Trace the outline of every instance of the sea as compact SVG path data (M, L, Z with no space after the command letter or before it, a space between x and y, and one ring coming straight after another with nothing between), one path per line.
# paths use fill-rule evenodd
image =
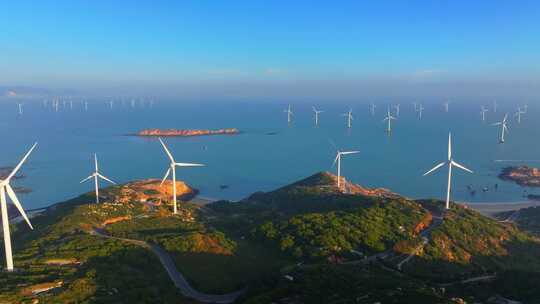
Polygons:
M288 125L285 110L289 103L281 101L217 100L194 101L176 100L172 98L154 99L153 105L147 100L116 99L111 109L109 98L88 98L88 108L77 98L72 103L60 101L58 112L41 100L5 99L0 102L0 167L14 166L35 141L39 144L20 172L25 176L12 182L14 186L29 188L32 192L17 194L25 209L40 208L75 197L94 188L92 183L79 183L93 171L93 154L97 153L101 173L118 183L149 178L162 178L168 166L168 158L156 138L131 136L140 130L149 128L206 129L237 128L242 132L238 135L163 138L178 162L203 163L206 167L178 168L177 178L200 190L200 195L212 199L240 200L257 191L270 191L321 171L337 172L332 164L338 150L359 150L360 154L343 156L341 173L347 180L368 187L383 187L411 198L445 198L448 169L442 168L428 177L422 174L447 158L448 133L452 132L454 160L474 171L473 175L454 168L452 199L465 202L511 202L524 201L527 194L540 194L540 189L526 188L498 179L501 168L512 165L540 166L540 118L540 107L531 102L519 125L515 116L519 101L500 101L496 113L491 100L461 100L451 102L447 113L440 99L424 100L422 118L414 111L413 98L377 101L374 116L370 111L370 100L353 102L328 100L292 102L292 123ZM501 120L505 113L509 113L508 123L509 131L504 144L499 143L500 127L490 125ZM399 117L393 107L390 112L398 119L392 122L392 134L387 134L384 119L389 106L400 103ZM352 127L348 128L343 114L351 108L353 115ZM313 106L322 111L318 127L314 123ZM481 120L480 105L487 106L486 121ZM17 102L22 102L23 114L19 114Z

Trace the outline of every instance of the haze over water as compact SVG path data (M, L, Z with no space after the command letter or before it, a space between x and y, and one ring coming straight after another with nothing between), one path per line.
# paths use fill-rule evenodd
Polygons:
M125 135L147 128L207 129L238 128L243 133L236 136L211 136L165 139L178 162L201 162L208 167L180 169L177 177L201 191L203 197L238 200L254 192L271 190L321 171L336 171L331 165L336 152L330 141L343 149L359 149L361 154L343 158L342 173L349 181L370 187L384 187L412 198L444 198L447 172L444 168L431 176L422 177L423 173L446 158L448 131L452 131L454 156L457 161L473 170L474 175L454 169L453 196L455 200L474 202L503 202L523 200L524 188L498 179L497 175L503 167L522 163L499 163L495 159L540 159L540 147L535 140L535 130L540 129L539 110L531 104L520 125L512 116L509 124L510 131L505 144L498 144L499 128L490 126L507 112L513 116L517 104L499 102L498 112L494 114L490 102L484 102L491 109L484 124L479 115L481 102L466 100L450 103L450 113L445 113L440 101L426 102L423 120L418 119L411 100L401 100L401 115L394 123L391 137L385 133L386 124L382 123L388 103L378 102L375 116L370 115L367 101L357 103L321 102L315 106L325 111L320 117L320 127L314 127L311 102L293 104L294 118L292 126L286 125L285 103L227 102L190 103L159 99L152 108L123 106L117 101L111 111L105 99L90 102L88 112L76 101L73 110L61 106L58 113L38 102L25 102L23 115L18 115L16 103L6 101L0 105L0 137L4 139L0 155L0 167L14 165L35 140L40 144L23 168L24 179L15 181L14 185L32 188L32 193L20 195L26 209L37 208L71 198L93 189L91 184L78 184L93 171L92 153L97 152L102 173L119 183L146 178L162 178L168 164L166 156L156 138L145 138ZM354 119L352 130L347 130L345 118L340 115L353 108ZM478 192L472 197L465 187L470 184ZM229 185L228 189L220 190L220 185ZM498 192L492 188L497 182L499 186ZM481 189L489 186L489 191L484 193ZM529 193L540 193L529 188Z

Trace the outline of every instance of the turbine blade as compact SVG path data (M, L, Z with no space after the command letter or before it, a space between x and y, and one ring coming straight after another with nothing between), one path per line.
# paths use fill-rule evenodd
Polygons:
M423 174L423 176L429 175L431 173L435 171L447 163L445 162L443 162L439 164L434 167L430 170Z
M452 156L452 152L451 139L451 133L449 133L448 142L448 160L450 160Z
M33 229L33 227L30 222L24 210L14 191L9 184L6 184L6 187L7 193L11 200L25 220L31 229Z
M163 184L169 175L170 173L170 170L172 169L168 168L160 184L160 186L163 185Z
M98 173L98 177L99 177L104 180L107 181L112 184L116 185L116 183L108 178Z
M334 160L332 166L333 168L335 166L337 162L341 152L338 152L335 159Z
M470 173L473 173L473 171L456 162L454 161L451 162L452 165L457 167L461 169Z
M175 163L176 166L183 167L198 167L205 166L204 164L190 163Z
M95 172L98 172L99 171L98 166L97 154L95 153L94 152L95 164Z
M22 165L26 160L35 148L37 145L37 141L24 156L21 160L8 176L5 180L5 181L9 182L9 181L18 171Z
M175 162L173 157L169 150L165 144L160 137L159 140L161 144L169 158L172 163L174 163Z
M83 183L89 180L95 176L93 175L91 175L86 178L80 181L80 183Z
M497 123L490 124L493 126L498 126L502 124L501 122L497 122Z
M360 151L356 151L357 150L353 151L351 151L339 152L343 155L354 154L360 153Z

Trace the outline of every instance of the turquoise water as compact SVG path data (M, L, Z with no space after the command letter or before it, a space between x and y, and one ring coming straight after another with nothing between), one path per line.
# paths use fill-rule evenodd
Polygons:
M0 103L0 137L2 141L0 152L0 166L14 165L36 139L40 144L23 169L26 179L14 181L15 185L28 187L34 190L28 194L19 194L26 208L37 208L70 198L92 189L92 184L78 184L93 171L92 153L98 153L102 173L117 182L146 178L161 178L167 167L167 159L157 139L124 136L144 128L239 128L244 132L237 136L217 136L165 139L178 162L202 162L208 167L178 169L178 178L201 190L201 195L213 198L241 199L256 191L267 191L323 170L336 171L331 166L336 151L329 141L344 149L359 149L361 154L343 158L342 173L348 180L370 187L384 187L413 198L444 198L447 172L443 169L428 177L422 177L423 173L446 158L448 130L453 132L455 160L476 172L472 174L455 170L453 199L476 202L522 201L524 188L497 179L498 170L511 163L497 163L496 159L540 159L540 146L537 140L540 128L539 109L532 104L520 125L511 117L509 125L510 131L505 144L498 144L499 128L488 126L507 111L515 112L515 104L500 102L498 113L487 112L487 123L481 123L479 102L465 100L451 104L449 113L444 112L440 102L425 102L424 118L418 121L411 100L401 100L401 116L394 123L394 131L390 137L385 134L386 125L382 121L386 111L386 103L379 102L375 117L370 114L367 101L355 103L319 102L318 107L325 111L320 117L320 127L314 127L310 102L293 104L294 120L290 127L286 123L285 102L215 102L195 103L158 100L152 108L138 106L134 108L117 102L112 110L104 100L90 100L88 112L76 101L72 110L61 106L58 113L38 102L25 102L23 115L17 115L17 105L9 100ZM340 115L352 107L355 118L351 131L347 129L345 118ZM480 189L485 186L492 188L497 182L500 190L483 193ZM478 193L472 197L466 188L471 183ZM219 189L224 184L229 185L228 189Z

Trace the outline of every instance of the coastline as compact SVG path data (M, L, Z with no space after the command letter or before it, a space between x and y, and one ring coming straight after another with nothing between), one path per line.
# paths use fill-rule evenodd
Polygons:
M540 206L540 201L536 201L526 200L527 201L507 202L496 202L476 203L460 202L456 202L456 203L473 209L479 212L484 215L492 217L494 214L502 212L515 211L526 208Z

